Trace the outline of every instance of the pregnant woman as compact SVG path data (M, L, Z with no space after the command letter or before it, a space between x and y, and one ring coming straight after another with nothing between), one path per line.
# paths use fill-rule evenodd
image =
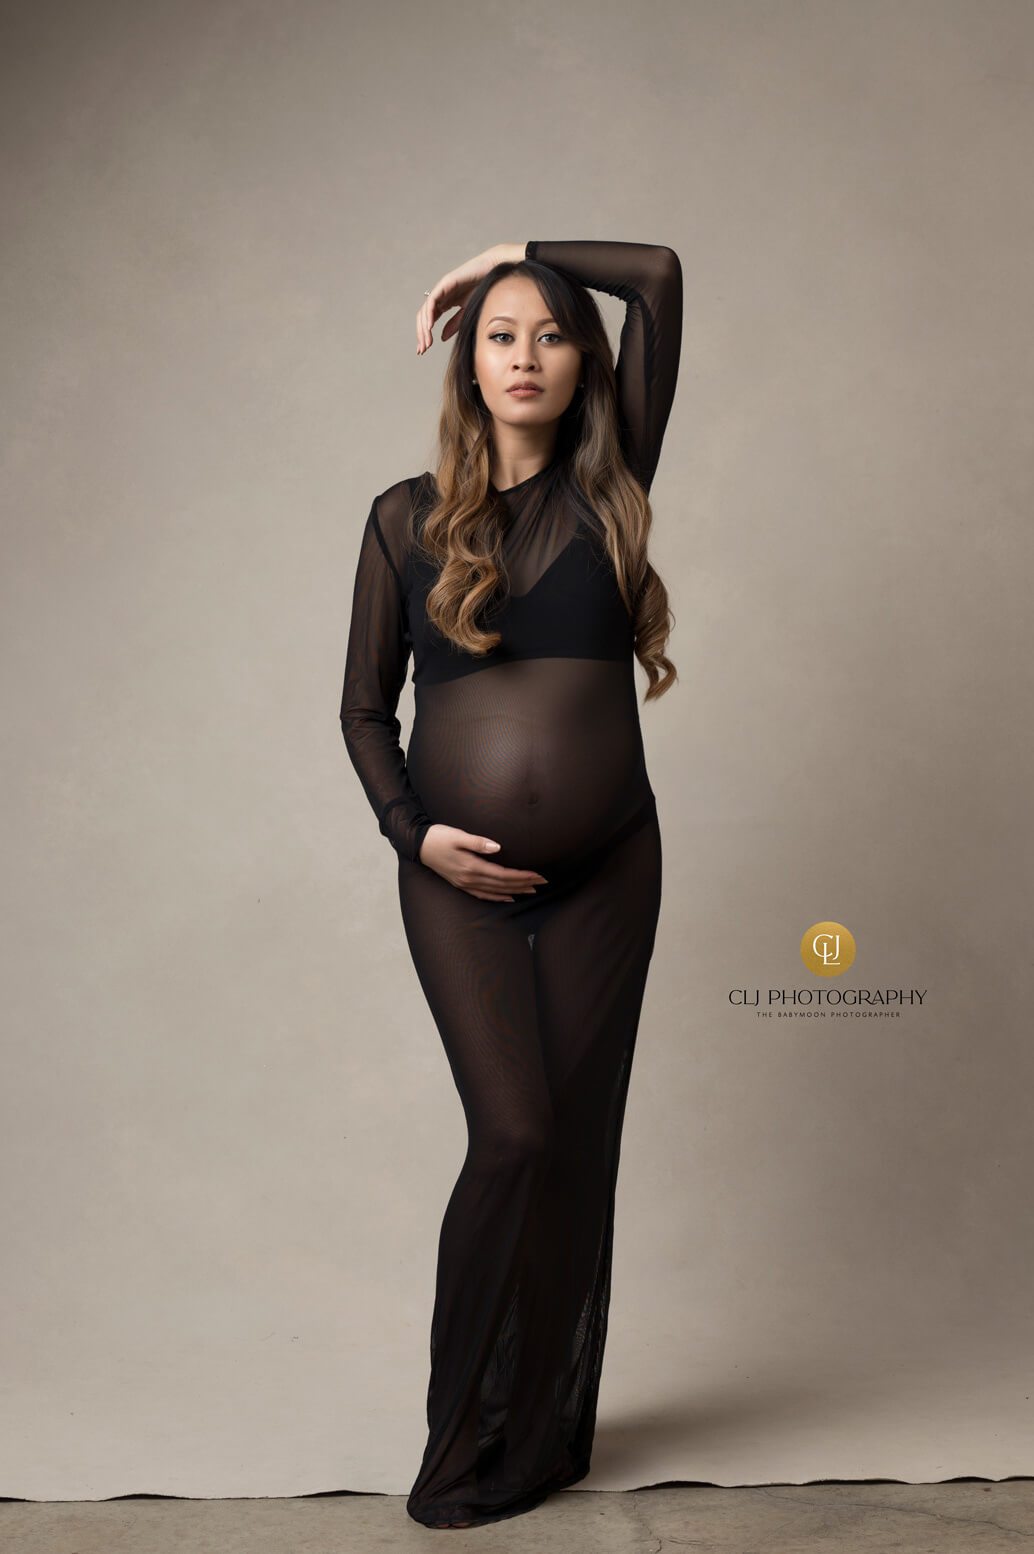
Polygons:
M453 307L440 338L457 338L444 374L437 470L397 481L374 499L360 543L340 716L348 753L397 860L405 937L464 1108L469 1146L441 1223L431 1329L426 1448L406 1508L427 1527L479 1525L523 1513L589 1472L608 1316L616 1178L625 1099L661 897L661 838L639 725L634 659L644 666L648 699L659 697L677 677L665 649L673 620L665 587L646 558L652 512L648 497L675 391L681 347L682 270L672 248L631 242L576 240L496 245L440 279L417 313L417 354L430 348L434 321ZM614 294L627 304L616 369L599 308L587 288ZM411 654L416 712L405 754L396 711Z

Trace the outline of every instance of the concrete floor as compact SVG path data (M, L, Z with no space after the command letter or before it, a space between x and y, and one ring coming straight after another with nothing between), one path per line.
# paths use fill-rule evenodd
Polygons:
M0 1546L6 1554L279 1554L363 1554L372 1551L464 1548L501 1554L663 1554L690 1548L700 1554L931 1554L987 1554L1034 1549L1034 1480L1016 1479L1001 1482L969 1481L941 1484L859 1483L728 1488L686 1487L620 1492L561 1491L529 1513L488 1527L435 1532L411 1521L402 1498L376 1495L337 1495L277 1500L202 1501L150 1498L58 1503L0 1502Z

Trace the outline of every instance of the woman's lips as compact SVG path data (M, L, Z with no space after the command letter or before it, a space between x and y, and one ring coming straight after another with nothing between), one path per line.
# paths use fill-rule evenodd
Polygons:
M538 394L542 394L543 390L537 387L515 387L506 391L514 397L531 397Z

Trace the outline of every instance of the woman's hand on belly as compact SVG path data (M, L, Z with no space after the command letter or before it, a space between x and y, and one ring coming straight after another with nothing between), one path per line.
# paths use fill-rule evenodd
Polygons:
M533 870L509 868L492 862L485 856L487 852L497 851L500 844L489 838L455 827L435 823L428 829L420 849L419 860L450 883L480 899L513 901L516 894L533 893L537 885L549 883L541 874Z

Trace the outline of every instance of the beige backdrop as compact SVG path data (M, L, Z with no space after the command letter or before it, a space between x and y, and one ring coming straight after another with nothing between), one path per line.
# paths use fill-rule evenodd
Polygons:
M675 246L687 281L683 373L656 484L653 559L672 592L679 685L642 715L664 842L664 902L624 1128L608 1349L591 1488L885 1477L914 1481L1031 1473L1030 977L1032 242L1034 8L1020 0L522 3L51 3L7 6L3 72L4 675L3 1430L0 1494L45 1499L408 1490L420 1460L437 1229L466 1145L462 1111L402 935L393 855L349 765L337 720L354 564L371 496L431 463L446 344L417 359L412 321L425 286L489 243L613 236ZM899 1018L759 1019L730 989L924 990ZM800 936L823 918L851 929L858 958L838 980L805 970ZM615 344L623 307L603 302Z

